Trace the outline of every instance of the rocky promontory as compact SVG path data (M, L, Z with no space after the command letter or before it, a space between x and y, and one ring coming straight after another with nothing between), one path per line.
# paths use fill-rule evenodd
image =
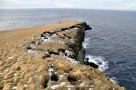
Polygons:
M97 66L86 62L84 62L85 58L85 50L82 45L83 40L84 42L85 31L90 29L92 28L88 26L86 22L68 21L66 22L62 22L51 25L38 26L36 27L22 29L12 30L0 31L0 90L124 90L124 87L122 87L113 82L108 78L101 72L97 70Z

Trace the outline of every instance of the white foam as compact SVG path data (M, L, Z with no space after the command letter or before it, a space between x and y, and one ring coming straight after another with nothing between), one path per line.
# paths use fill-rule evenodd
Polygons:
M98 69L100 71L106 71L104 70L108 69L108 61L106 61L104 57L100 56L98 56L86 55L85 58L89 58L89 61L87 62L92 62L99 66Z
M117 78L113 77L109 79L115 84L117 84L118 83Z
M88 43L90 39L91 38L85 38L84 42L82 43L84 44L82 44L85 49L88 47L89 43Z

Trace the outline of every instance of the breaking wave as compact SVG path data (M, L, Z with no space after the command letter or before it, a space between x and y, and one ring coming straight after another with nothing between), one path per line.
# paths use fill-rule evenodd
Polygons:
M108 69L108 61L106 61L106 59L104 57L100 56L87 55L84 57L90 59L87 61L95 64L99 66L98 69L98 70L103 72L104 71L107 69ZM91 38L85 38L84 42L83 43L83 47L86 49L89 45L89 43L88 43L90 39Z
M85 49L88 47L89 43L88 43L90 39L91 38L85 38L84 42L82 43L84 44L82 44Z
M84 57L89 59L88 62L91 62L99 66L98 69L98 70L103 72L104 71L107 69L108 69L108 61L106 61L104 57L100 56L99 56L85 55L87 56Z
M117 78L113 77L111 77L110 80L115 84L119 84L119 81L118 83Z

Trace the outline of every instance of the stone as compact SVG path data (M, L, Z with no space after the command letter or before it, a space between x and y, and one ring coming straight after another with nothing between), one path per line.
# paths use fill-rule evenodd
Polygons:
M90 59L88 58L86 58L84 62L85 65L88 65L92 67L97 69L99 66L92 62L87 61Z

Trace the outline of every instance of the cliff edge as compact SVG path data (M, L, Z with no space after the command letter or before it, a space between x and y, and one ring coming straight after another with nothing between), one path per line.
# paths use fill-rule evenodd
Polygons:
M102 73L96 69L92 64L92 66L88 64L84 63L85 55L85 51L82 45L82 43L84 40L85 31L91 29L87 24L86 22L68 21L66 22L62 22L51 25L40 26L29 28L15 30L3 31L0 32L0 90L124 90L124 87L122 87L113 82Z

